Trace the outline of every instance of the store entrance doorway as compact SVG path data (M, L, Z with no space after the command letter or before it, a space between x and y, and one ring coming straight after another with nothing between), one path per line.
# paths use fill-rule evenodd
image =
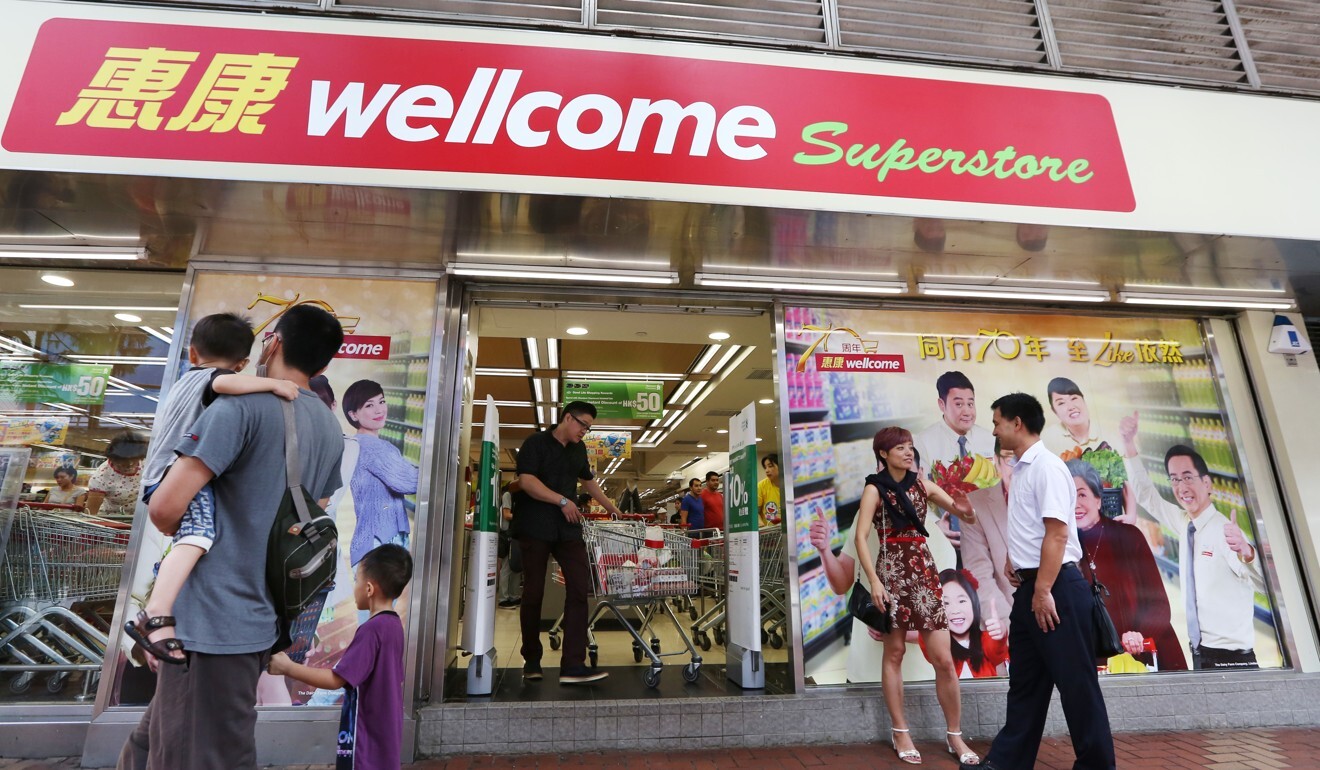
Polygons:
M771 466L772 481L778 481L778 407L773 375L774 343L773 308L765 304L724 307L642 303L594 304L512 302L491 298L474 301L469 322L469 373L465 383L464 416L468 484L457 509L466 514L455 552L465 554L452 582L450 639L463 640L463 624L481 615L466 606L470 532L474 518L488 396L498 411L498 457L500 502L501 546L495 593L494 645L497 650L493 699L510 701L724 695L740 690L725 676L724 535L728 525L712 511L705 530L686 532L681 502L690 480L697 479L705 497L722 499L730 462L729 419L754 406L760 481ZM521 603L526 571L519 572L517 487L510 492L521 446L535 433L555 428L566 401L596 401L599 414L585 440L598 485L622 517L593 500L582 503L591 520L584 526L592 577L587 662L610 673L609 678L585 688L559 686L558 667L564 641L562 575L552 560L539 614ZM781 491L763 509L778 557L765 564L762 623L768 691L791 692L782 517ZM526 680L523 675L523 612L534 619L543 651L544 680ZM467 657L460 653L451 660L446 700L465 700ZM646 541L659 537L663 545L654 556L663 563L650 574ZM622 619L599 605L602 599L619 608Z

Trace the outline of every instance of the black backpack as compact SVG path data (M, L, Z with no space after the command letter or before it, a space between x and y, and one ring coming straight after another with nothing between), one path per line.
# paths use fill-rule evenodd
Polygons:
M302 486L293 402L281 400L286 431L285 444L287 488L283 496L269 535L266 563L267 581L274 602L280 635L273 649L276 653L292 646L292 630L299 617L317 595L331 585L336 571L338 531L335 521L321 509L318 502Z

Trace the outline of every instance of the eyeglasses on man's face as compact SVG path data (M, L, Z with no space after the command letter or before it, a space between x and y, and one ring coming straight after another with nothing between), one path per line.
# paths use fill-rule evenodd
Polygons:
M572 413L568 413L568 416L579 426L584 430L590 431L593 428L592 423L582 420Z
M1169 477L1172 487L1178 487L1184 485L1189 485L1203 477L1200 475L1192 473L1187 473L1179 475L1172 475Z

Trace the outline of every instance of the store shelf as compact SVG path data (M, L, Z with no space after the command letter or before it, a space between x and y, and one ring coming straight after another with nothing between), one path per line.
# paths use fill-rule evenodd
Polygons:
M814 638L804 643L804 659L808 660L818 654L825 648L844 635L851 624L852 616L845 612Z
M393 361L401 361L422 359L426 359L430 358L430 352L424 352L422 353L411 353L407 354L391 355L388 360Z
M409 429L420 430L425 430L424 426L399 420L391 419L386 419L387 424L391 424Z
M827 488L832 488L832 483L834 479L834 474L830 474L829 476L821 477L806 481L798 481L794 478L794 495L795 499L799 499L808 495L822 491Z
M1222 411L1216 408L1186 407L1178 406L1134 405L1132 408L1137 411L1161 412L1179 414L1185 414L1199 416L1207 416L1222 417Z
M393 386L385 385L381 387L386 391L397 392L402 392L418 394L426 394L426 388L421 388L402 386Z
M822 416L827 415L830 411L828 407L821 407L819 408L795 408L790 410L790 424L797 424L817 422L823 421Z
M909 415L898 415L884 418L841 421L835 421L831 423L831 439L835 444L853 441L870 439L882 428L895 425L902 425L917 418ZM903 425L914 432L913 428Z

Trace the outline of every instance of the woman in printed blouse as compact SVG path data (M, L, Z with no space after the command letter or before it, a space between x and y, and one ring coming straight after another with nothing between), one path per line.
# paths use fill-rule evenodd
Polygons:
M396 446L378 436L387 419L388 410L382 385L370 380L361 380L354 383L344 392L341 403L346 419L358 432L350 439L357 443L359 450L358 461L349 484L352 495L356 522L350 548L350 563L355 566L372 548L391 542L407 548L410 526L403 498L418 491L419 469L404 459Z
M975 515L964 491L956 491L951 495L916 472L917 464L911 432L899 427L885 427L874 436L873 449L878 465L877 473L867 476L854 531L857 560L864 570L875 606L889 608L893 628L884 637L882 687L892 726L891 742L901 762L919 765L922 760L912 741L904 711L902 665L909 630L918 633L936 676L936 694L946 719L948 749L964 764L979 764L979 758L962 739L960 689L951 647L949 623L942 601L941 583L926 538L927 499L969 524L975 522ZM868 540L873 524L879 537L880 555L873 561Z
M89 491L84 505L90 515L132 517L141 491L141 465L147 451L147 440L130 430L124 430L113 437L107 449L107 460L93 472L88 484Z

